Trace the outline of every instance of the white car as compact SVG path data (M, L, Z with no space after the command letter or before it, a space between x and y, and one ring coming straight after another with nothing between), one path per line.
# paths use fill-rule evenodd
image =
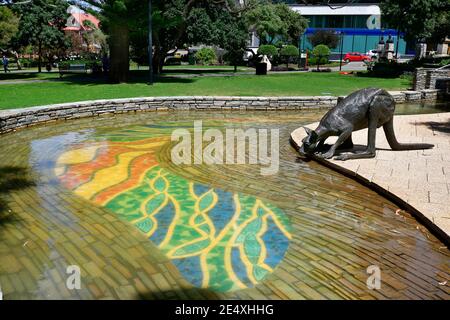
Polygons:
M243 59L246 63L247 62L252 58L257 55L258 47L247 47L245 52L244 53Z
M366 52L366 55L370 57L373 60L377 58L378 57L378 53L377 50L370 50Z

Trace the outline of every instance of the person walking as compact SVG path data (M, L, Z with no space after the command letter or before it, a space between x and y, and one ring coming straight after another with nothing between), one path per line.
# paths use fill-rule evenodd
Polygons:
M2 62L4 70L5 73L10 72L9 68L8 67L9 62L8 58L4 55L3 54Z

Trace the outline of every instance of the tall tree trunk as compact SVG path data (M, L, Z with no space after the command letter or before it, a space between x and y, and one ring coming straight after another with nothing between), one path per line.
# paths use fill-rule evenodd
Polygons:
M115 83L125 82L128 80L129 68L129 30L128 26L124 25L112 24L111 29L111 33L109 43L111 57L110 58L110 80Z
M38 72L41 73L42 71L42 42L40 41L38 45Z

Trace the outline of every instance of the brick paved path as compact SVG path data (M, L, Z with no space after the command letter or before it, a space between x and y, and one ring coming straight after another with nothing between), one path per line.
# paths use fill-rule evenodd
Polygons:
M448 234L450 233L450 113L436 113L438 114L394 116L394 126L397 138L400 142L423 142L435 144L435 148L428 150L400 151L391 151L382 129L377 130L377 137L376 144L377 148L376 157L372 159L363 159L344 161L331 160L330 162L355 173L389 191L404 200L422 213L431 221ZM360 145L367 145L367 129L353 133L352 137L355 144ZM300 128L292 132L293 139L298 142L305 136L304 130ZM314 129L317 127L317 122L307 126ZM337 139L333 137L326 142L333 142Z

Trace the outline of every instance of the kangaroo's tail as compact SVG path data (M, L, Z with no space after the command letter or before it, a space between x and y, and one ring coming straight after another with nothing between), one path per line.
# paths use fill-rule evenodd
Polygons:
M390 146L393 150L411 150L426 149L430 149L434 147L434 145L432 144L420 143L406 143L408 144L400 143L398 142L395 136L394 128L393 123L393 116L389 121L383 125L383 128L388 142Z

